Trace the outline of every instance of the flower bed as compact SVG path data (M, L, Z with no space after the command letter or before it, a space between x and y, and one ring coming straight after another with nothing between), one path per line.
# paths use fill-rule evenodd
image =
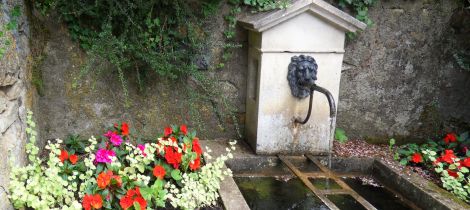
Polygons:
M431 140L424 144L419 145L415 144L407 144L399 147L395 155L395 159L400 161L400 164L415 166L427 169L440 179L440 183L442 187L456 195L459 198L467 202L470 202L470 175L469 171L470 165L470 139L467 132L458 136L454 133L449 133L441 139L435 140Z
M39 148L35 146L36 138L35 124L32 120L32 115L30 111L27 118L29 143L25 146L31 164L24 167L13 167L10 175L9 198L15 208L29 207L35 209L134 209L138 210L172 206L173 208L188 209L193 209L215 204L219 196L220 181L226 176L230 176L232 171L223 168L225 161L232 157L233 145L227 149L227 153L212 160L207 147L207 153L203 151L194 132L188 132L186 125L168 127L164 129L164 134L154 142L142 144L136 144L135 139L129 131L129 127L126 123L116 124L98 139L91 137L83 151L76 146L79 142L70 143L59 140L47 143L46 148L49 152L47 160L41 160L38 156Z

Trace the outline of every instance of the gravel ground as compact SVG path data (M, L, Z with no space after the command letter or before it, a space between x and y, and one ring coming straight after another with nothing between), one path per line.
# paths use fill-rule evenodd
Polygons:
M408 166L403 166L399 164L399 162L394 160L393 157L394 151L390 151L389 146L387 145L378 145L370 144L363 140L350 140L343 144L342 144L334 140L334 144L333 151L335 157L370 157L377 158L382 160L391 167L403 172L407 174L415 173L432 182L439 184L439 178L435 176L428 171L420 167Z

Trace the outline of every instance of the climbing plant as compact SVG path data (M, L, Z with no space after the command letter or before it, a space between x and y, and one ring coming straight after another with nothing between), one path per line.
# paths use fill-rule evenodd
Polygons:
M5 24L0 25L0 59L3 58L9 46L11 45L12 39L10 35L12 31L16 30L18 26L18 19L21 14L21 8L18 6L14 6L12 10L10 12L10 20ZM0 10L4 10L3 6L5 5L0 5ZM2 18L2 14L0 12L0 18Z
M365 23L369 26L373 25L373 21L369 18L368 13L369 8L375 4L378 0L339 0L338 5L343 8L344 8L348 7L353 9L357 19Z

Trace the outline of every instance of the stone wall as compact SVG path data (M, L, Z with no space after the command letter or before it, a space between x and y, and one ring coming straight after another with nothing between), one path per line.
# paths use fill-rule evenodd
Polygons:
M27 34L29 33L25 13L25 8L22 1L8 0L4 0L0 2L3 5L0 9L0 25L5 27L5 23L9 22L11 17L10 12L16 4L21 7L22 14L19 18L19 29L12 31L7 31L2 41L10 40L11 44L7 46L3 45L7 50L3 58L0 58L0 159L2 163L0 165L0 209L5 210L11 209L5 193L9 180L9 164L11 160L14 165L23 165L26 160L24 147L26 140L25 127L26 107L31 107L31 97L27 97L28 77L29 44ZM14 157L13 161L10 157Z
M452 25L451 17L459 6L457 1L387 1L383 0L370 9L370 15L375 24L347 43L341 82L338 121L338 126L345 129L350 138L364 138L385 142L392 136L399 138L412 137L423 138L440 130L465 127L470 120L470 110L464 108L468 101L468 82L469 73L458 69L452 57L454 46L458 46L455 29ZM145 138L161 132L160 129L169 124L178 124L185 123L197 130L202 138L238 138L232 118L219 114L215 110L220 107L220 99L203 100L197 95L192 94L191 90L199 88L190 77L187 81L174 82L153 77L144 91L139 91L136 84L129 83L131 106L125 108L120 84L114 73L103 73L97 78L87 77L77 82L81 65L86 62L87 57L69 37L66 27L53 17L44 17L37 15L32 19L37 20L32 26L45 29L32 34L35 38L41 37L42 43L32 43L43 47L35 47L45 50L35 55L34 64L42 73L43 85L37 108L41 111L37 114L43 139L63 138L70 133L82 134L84 136L97 135L106 127L117 121L127 121ZM243 47L235 50L234 57L220 70L205 71L207 75L212 75L219 80L218 85L224 96L235 104L238 109L236 117L242 134L245 112L247 32L238 27L237 40ZM211 30L211 40L203 56L213 63L220 60L223 47L223 34L225 23L221 15L206 24ZM229 10L224 8L222 14Z
M375 24L364 32L360 34L358 38L347 43L342 75L338 120L338 126L344 128L349 136L355 138L359 137L375 141L387 142L388 138L393 137L402 140L422 139L436 135L443 131L457 130L467 128L470 121L470 110L468 106L470 98L470 72L461 70L456 63L453 56L457 49L469 48L470 32L469 10L464 11L458 1L400 1L380 1L370 11L370 15Z

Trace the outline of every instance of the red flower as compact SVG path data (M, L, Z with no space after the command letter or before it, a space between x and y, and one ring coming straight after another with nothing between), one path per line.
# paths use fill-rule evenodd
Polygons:
M107 171L109 172L101 172L98 176L96 180L97 182L98 187L102 189L106 188L110 183L113 175L112 171Z
M130 189L126 194L125 196L121 197L120 202L120 206L125 210L133 206L134 202L135 202L139 203L140 207L141 210L145 210L147 204L144 198L141 196L140 191L138 187L136 187L134 191L134 189Z
M180 127L181 132L185 135L187 135L187 126L184 124L183 123Z
M127 123L123 122L121 126L121 134L124 136L128 136L129 134L129 127Z
M445 154L440 157L440 160L445 162L451 164L454 162L453 160L458 157L454 156L453 150L445 150Z
M172 136L171 138L170 136L170 140L174 143L178 142L177 141L176 137Z
M198 154L199 155L203 154L202 153L202 150L199 143L199 139L198 138L194 138L192 144L192 150Z
M165 158L168 164L172 164L175 169L179 167L179 163L181 163L181 161L182 153L179 153L172 148L174 147L168 147L170 146L166 147L165 148Z
M456 142L457 138L455 133L449 133L443 138L445 139L443 139L446 144L449 144L451 142Z
M192 171L194 171L200 168L200 159L199 155L196 159L190 162L189 166Z
M449 169L447 169L448 175L454 177L454 178L458 178L458 176L457 172L455 172Z
M166 127L164 130L164 137L167 137L173 133L171 132L173 132L171 127Z
M414 153L412 157L411 162L418 163L423 162L423 161L422 157L420 153Z
M120 200L120 206L125 210L131 207L132 205L133 207L133 202L134 202L132 198L129 196L123 196Z
M68 159L68 152L65 150L61 150L61 155L60 153L59 158L62 163L66 160Z
M461 166L466 166L464 167L470 168L470 157L467 158L462 161L461 162Z
M102 206L102 199L100 195L98 194L92 195L88 195L88 194L84 196L82 206L85 210L91 210L92 208L95 209L100 209Z
M78 156L74 154L72 155L70 155L69 158L70 161L74 166L78 160Z
M159 165L158 165L154 167L153 171L153 175L159 179L163 179L165 175L166 171L165 171L164 167L163 167Z

